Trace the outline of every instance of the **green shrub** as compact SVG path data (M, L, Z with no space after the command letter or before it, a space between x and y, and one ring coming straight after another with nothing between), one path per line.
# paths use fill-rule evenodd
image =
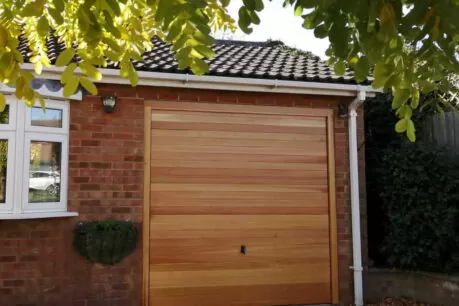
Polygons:
M130 221L108 220L106 221L99 221L79 222L75 228L73 245L76 251L82 256L92 262L100 263L109 265L113 265L120 262L135 250L138 238L138 230L135 224Z
M417 143L415 144L403 144L398 147L391 147L380 152L380 163L374 171L379 174L378 183L385 216L384 237L382 248L382 253L390 266L406 269L423 270L441 272L459 272L459 163L447 154L427 143Z

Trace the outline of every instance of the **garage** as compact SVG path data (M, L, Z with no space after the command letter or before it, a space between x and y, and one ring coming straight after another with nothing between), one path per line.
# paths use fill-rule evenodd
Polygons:
M213 306L243 305L250 306L323 304L339 302L338 285L333 130L333 111L329 109L295 108L268 106L167 102L148 102L145 111L146 144L145 185L143 274L145 305L178 306L198 305Z

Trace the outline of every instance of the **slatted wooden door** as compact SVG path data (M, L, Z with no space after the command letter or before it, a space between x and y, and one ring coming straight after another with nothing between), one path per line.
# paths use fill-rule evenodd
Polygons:
M337 290L333 147L332 141L331 110L297 109L235 105L195 104L172 102L153 102L146 109L147 138L146 143L146 191L144 257L144 293L145 305L160 306L218 306L239 305L254 306L334 303L338 301Z

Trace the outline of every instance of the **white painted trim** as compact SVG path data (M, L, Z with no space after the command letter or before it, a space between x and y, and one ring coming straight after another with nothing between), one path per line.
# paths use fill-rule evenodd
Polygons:
M321 82L289 81L281 80L273 80L250 78L224 77L222 76L201 76L182 74L138 71L139 80L138 85L148 86L165 87L225 90L276 93L311 94L317 95L346 96L355 96L357 92L366 91L368 96L373 96L380 90L375 90L370 86L366 86L347 84L341 84ZM99 68L104 78L98 83L121 84L130 84L128 80L120 77L118 69ZM44 68L42 74L37 78L42 78L59 80L62 73L65 67L58 67L53 66ZM27 63L22 65L23 70L34 71L33 65ZM75 74L81 74L81 70L76 69Z
M64 211L62 212L46 212L32 213L10 214L4 214L0 213L0 220L15 220L30 219L51 218L71 217L75 217L79 215L77 212L68 212Z
M78 214L67 212L68 188L69 139L69 101L55 100L46 101L48 107L63 110L63 121L62 128L58 128L38 127L30 125L31 109L23 102L10 95L7 98L7 102L10 106L10 120L8 125L0 125L0 138L4 139L6 136L9 140L8 165L9 170L7 174L7 200L12 208L7 211L0 206L0 219L23 219L57 217L74 216ZM62 143L61 164L60 192L61 192L60 202L56 203L28 203L29 170L30 164L30 140L56 141ZM38 102L35 106L40 106Z
M24 166L22 187L22 205L23 211L34 212L38 212L62 210L65 211L67 208L68 164L69 149L68 148L68 136L66 135L55 134L31 133L30 132L25 134L24 145L24 157L23 162ZM31 203L28 201L29 187L30 158L31 145L31 141L56 142L61 143L60 180L60 202L51 202Z
M363 306L363 284L362 273L363 269L362 264L361 237L361 228L360 224L361 220L360 209L359 178L358 172L359 168L358 161L357 124L357 113L356 109L366 100L365 92L358 94L355 100L350 104L349 113L349 121L348 125L349 131L349 158L350 180L352 223L353 264L351 268L354 272L354 304L357 306Z
M69 131L69 106L68 102L61 101L55 100L46 100L46 108L53 109L57 109L62 111L62 128L51 127L35 126L31 125L31 118L32 108L27 107L25 117L25 132L37 132L53 134L64 134L68 135ZM41 109L41 105L38 102L33 106Z
M5 130L13 131L16 129L17 111L17 99L15 99L10 96L6 96L6 103L9 107L9 115L8 124L0 124L0 131Z
M0 131L0 140L7 140L8 142L7 150L6 175L5 202L0 204L0 212L10 212L13 210L14 196L14 183L15 171L14 167L16 154L15 153L15 133L12 131Z
M14 201L13 208L13 214L22 213L22 176L24 164L23 162L24 158L24 152L23 148L25 133L25 110L26 106L25 102L17 99L13 96L9 97L15 100L17 107L16 128L15 143L16 141L15 159L16 157L15 168L14 190L13 201Z
M82 99L82 93L80 89L68 98L64 97L63 92L63 87L58 91L54 92L47 89L45 85L36 90L39 93L46 99L47 98L65 100L76 100L81 101ZM16 90L14 87L10 87L2 83L0 83L0 93L2 93L8 95L14 95ZM29 64L23 64L23 66L27 65ZM25 70L29 70L31 69L27 69Z

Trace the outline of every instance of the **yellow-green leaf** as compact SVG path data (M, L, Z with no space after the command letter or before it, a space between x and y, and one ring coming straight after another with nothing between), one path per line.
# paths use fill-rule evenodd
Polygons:
M40 17L37 23L37 30L39 34L43 37L46 37L49 33L49 24L47 19L45 15L44 15Z
M395 131L398 133L402 133L406 131L407 129L407 119L403 118L398 121L395 126Z
M373 88L379 88L383 87L391 76L391 71L386 67L384 63L378 62L375 66L375 67L373 74L374 78L373 84Z
M420 98L420 93L418 89L414 88L413 88L412 92L411 103L412 104L410 104L413 109L415 109L419 106Z
M40 16L42 13L44 5L44 1L37 1L33 2L26 4L22 10L21 15L25 17Z
M100 80L102 79L102 75L98 69L89 63L84 61L79 64L80 68L84 74L96 80Z
M358 82L362 82L363 81L367 78L369 71L369 67L370 67L368 59L366 56L362 56L358 61L354 69L356 81Z
M410 118L407 122L406 134L408 138L411 142L415 142L416 140L415 127L413 122Z
M214 51L210 48L206 46L200 45L196 46L193 48L203 56L206 58L211 58L215 55Z
M208 71L208 65L204 60L200 59L196 59L191 65L191 68L193 72L197 75L202 75Z
M42 95L36 92L35 94L35 98L38 99L40 104L43 111L44 113L46 110L46 104L44 99Z
M0 112L3 112L5 110L6 106L6 99L4 95L5 94L0 93Z
M69 97L73 94L74 94L78 87L79 83L79 78L75 76L72 76L67 82L64 87L64 91L63 92L65 97Z
M407 101L410 97L410 91L406 89L394 88L393 90L393 94L392 109L396 109L398 108Z
M80 83L87 91L93 95L97 95L97 88L92 81L85 77L80 77Z
M35 102L35 94L33 90L30 86L26 85L24 91L24 100L29 107L33 106Z
M41 75L43 67L43 65L41 61L37 61L36 63L35 61L34 68L35 72L39 75Z
M128 76L129 80L132 86L137 86L138 82L138 76L137 72L134 68L131 62L129 62L128 67L129 65L129 69Z
M21 76L17 78L16 85L15 95L18 99L22 99L22 98L24 95L25 79Z
M346 66L345 66L344 62L341 61L337 62L334 66L334 70L336 74L340 76L344 75L346 70Z
M123 78L128 78L129 74L129 70L128 61L124 60L123 60L120 65L120 76Z
M0 46L1 48L5 47L8 43L8 33L4 27L0 24Z
M105 1L111 9L113 12L115 16L121 15L120 14L121 12L120 7L118 1L114 0L105 0Z
M56 60L56 66L59 67L67 66L73 58L75 54L75 50L72 48L68 48L61 53L60 54Z
M74 76L74 72L77 67L77 64L75 63L71 63L64 71L61 76L61 83L64 84L68 83L70 79Z

